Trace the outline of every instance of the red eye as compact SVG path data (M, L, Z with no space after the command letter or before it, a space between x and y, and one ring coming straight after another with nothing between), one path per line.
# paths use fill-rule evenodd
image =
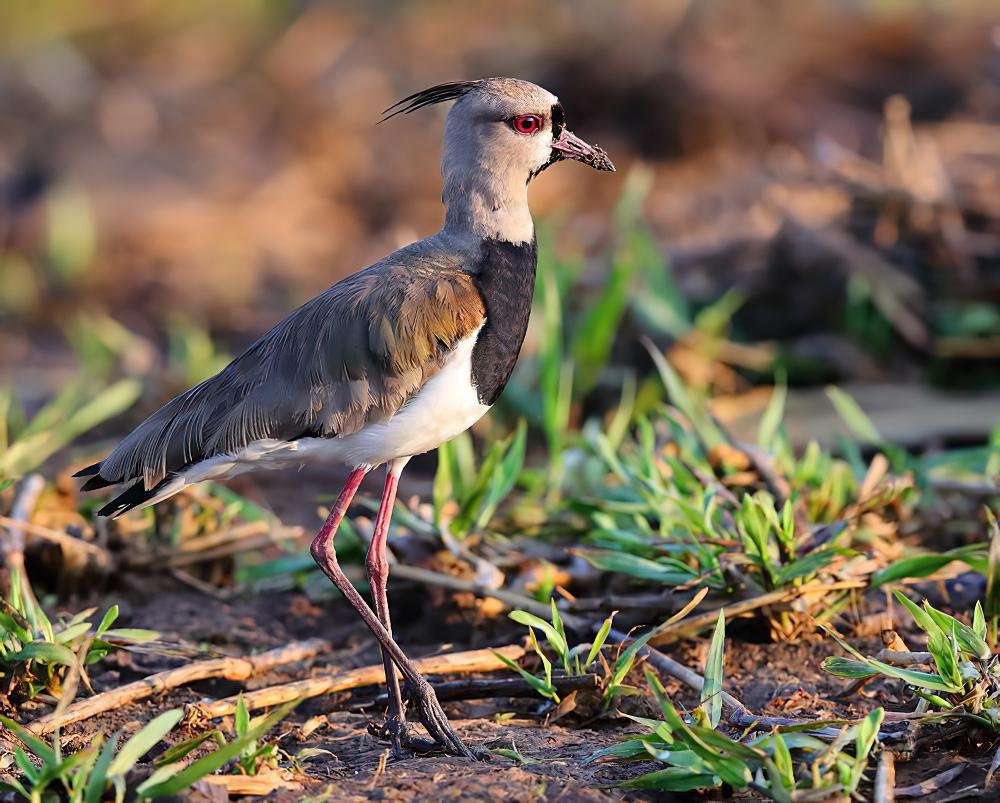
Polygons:
M512 128L519 133L524 134L530 134L534 133L540 129L542 125L541 118L535 115L519 115L511 120Z

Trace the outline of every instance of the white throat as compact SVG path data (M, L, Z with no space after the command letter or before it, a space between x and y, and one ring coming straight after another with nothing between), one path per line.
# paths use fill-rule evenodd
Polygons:
M535 233L527 198L527 182L516 172L481 164L469 169L443 169L445 182L442 198L446 208L445 232L454 235L471 234L483 238L493 238L517 244L530 242Z

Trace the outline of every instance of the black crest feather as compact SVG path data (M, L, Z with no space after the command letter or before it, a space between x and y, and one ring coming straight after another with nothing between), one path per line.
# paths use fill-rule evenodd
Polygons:
M479 85L480 81L456 81L437 85L413 94L401 100L384 110L381 123L399 114L408 114L426 106L459 99Z

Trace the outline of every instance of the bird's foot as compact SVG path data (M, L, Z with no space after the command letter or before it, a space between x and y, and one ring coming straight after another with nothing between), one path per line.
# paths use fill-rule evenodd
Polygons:
M436 742L413 735L404 718L391 716L382 723L368 722L368 732L377 739L390 742L392 750L392 757L397 760L407 758L411 755L408 751L419 754L432 752L439 748Z
M473 750L466 746L450 724L439 702L432 686L422 678L414 683L406 682L405 693L417 715L433 742L406 734L409 748L425 753L428 746L432 749L441 749L445 752L453 755L482 760L489 755L479 750Z

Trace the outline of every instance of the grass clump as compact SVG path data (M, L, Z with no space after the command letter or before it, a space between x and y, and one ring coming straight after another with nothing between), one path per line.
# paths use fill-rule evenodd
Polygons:
M680 714L654 672L645 668L646 681L663 719L629 716L648 731L591 755L588 760L655 760L664 766L621 783L624 788L670 792L688 792L725 787L740 791L751 790L782 803L794 801L827 800L835 796L849 797L855 793L862 780L877 741L884 713L880 707L858 722L842 727L834 738L826 740L804 730L819 731L821 727L813 723L752 738L735 738L720 730L722 715L721 695L724 666L725 617L720 613L706 660L700 705L687 717Z
M611 629L614 614L605 619L593 642L580 644L570 647L563 622L554 599L550 599L551 623L524 610L516 610L510 613L510 619L528 627L528 640L542 667L542 676L535 676L501 653L493 651L497 658L527 681L540 695L556 704L562 702L553 680L553 663L539 644L535 631L538 630L544 634L548 648L554 655L564 676L575 677L587 674L598 661ZM624 693L620 682L634 662L637 646L624 660L620 657L618 662L624 668L619 678L618 671L607 675L603 684L605 699L610 700L615 694Z
M130 789L131 774L144 756L157 747L182 719L183 709L173 709L159 715L123 743L121 728L108 739L99 733L84 750L68 755L63 754L57 731L50 744L13 720L0 716L0 721L25 747L16 747L12 757L19 775L0 782L0 789L17 794L33 803L61 799L76 803L95 803L107 799L108 790L112 787L115 801L122 803L130 791L139 800L176 795L203 778L231 763L235 772L253 774L277 761L277 745L262 740L296 705L297 700L281 706L265 716L251 720L241 698L236 718L236 737L229 742L215 729L167 748L156 761L156 770L135 787ZM192 761L186 759L210 739L217 744L216 749Z
M10 588L0 611L0 679L10 698L16 701L31 699L43 692L59 697L67 673L80 659L83 668L102 659L111 651L153 641L161 635L153 630L112 627L120 612L117 605L110 607L95 627L91 618L97 612L96 608L86 609L65 620L53 622L36 601L21 574L15 570L11 574Z
M964 624L955 617L936 609L926 599L920 607L898 590L894 596L910 614L917 627L927 635L927 653L908 653L883 659L862 654L831 628L825 630L851 657L828 657L822 664L824 669L834 675L858 681L865 681L877 677L900 680L918 697L926 703L925 709L943 716L954 715L969 717L991 730L1000 730L1000 713L996 704L1000 695L1000 662L987 641L987 622L982 606L976 603L971 626ZM923 665L930 671L914 668Z

